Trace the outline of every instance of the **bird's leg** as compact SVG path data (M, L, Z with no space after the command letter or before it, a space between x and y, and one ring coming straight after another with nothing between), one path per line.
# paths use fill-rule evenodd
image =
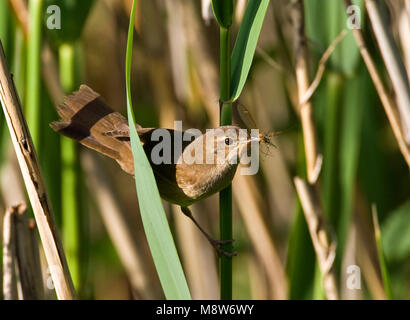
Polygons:
M233 239L223 240L218 240L211 237L199 224L195 219L192 214L189 208L187 207L182 207L181 205L181 209L184 214L193 221L193 222L206 238L215 249L217 251L218 255L225 254L223 255L230 257L235 256L238 254L235 252L229 252L221 248L221 245L228 243L230 243L234 241Z

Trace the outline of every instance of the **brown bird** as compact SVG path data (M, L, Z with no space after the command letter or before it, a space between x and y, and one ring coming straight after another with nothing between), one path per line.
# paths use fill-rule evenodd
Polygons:
M255 140L248 135L244 136L239 134L240 128L235 126L225 126L210 130L199 136L195 136L186 132L178 132L171 129L164 129L170 134L171 142L177 133L190 139L183 139L181 150L176 150L172 141L170 148L171 154L169 158L179 160L165 163L158 163L152 156L153 150L159 142L157 138L153 139L156 128L143 128L136 123L137 131L145 152L150 162L161 197L169 202L179 205L183 213L190 218L205 236L219 254L224 254L230 256L236 254L227 252L220 247L223 244L234 240L215 240L204 231L191 214L188 206L225 188L230 184L235 174L241 156L247 152L251 141ZM134 162L130 142L128 120L118 112L114 112L104 101L101 96L86 85L81 85L79 90L66 97L64 103L56 107L62 120L50 123L52 129L79 142L87 147L95 150L117 161L123 170L134 176ZM194 157L197 152L203 161L192 162L185 159ZM219 154L223 154L222 161L216 159ZM260 135L256 140L260 141L264 137ZM209 159L214 159L209 164Z

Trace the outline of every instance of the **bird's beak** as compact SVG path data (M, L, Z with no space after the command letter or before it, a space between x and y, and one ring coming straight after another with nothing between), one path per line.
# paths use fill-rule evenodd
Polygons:
M264 136L264 134L263 133L259 133L257 137L252 137L249 139L248 139L246 144L248 144L254 142L261 142L263 140Z
M257 137L252 137L244 142L244 143L239 146L239 155L242 155L242 152L253 142L259 142L259 143L263 140L264 136L261 132Z

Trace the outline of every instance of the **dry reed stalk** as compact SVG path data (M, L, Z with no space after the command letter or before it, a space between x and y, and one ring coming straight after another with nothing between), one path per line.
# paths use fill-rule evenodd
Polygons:
M37 236L37 227L34 219L29 219L28 222L30 240L31 248L31 252L35 277L34 279L36 288L40 295L41 299L44 299L44 289L42 273L40 254L38 241Z
M371 294L375 299L384 300L386 299L381 273L379 266L376 247L374 239L373 229L371 223L371 216L369 211L367 202L359 192L355 203L354 226L356 230L358 240L357 255L358 264L362 270L366 270L367 271L362 273L367 286Z
M398 29L400 38L401 46L403 51L404 61L406 69L408 80L410 83L410 41L408 41L408 32L410 29L410 0L405 0L404 8L399 9L398 15L399 15L399 23Z
M190 91L189 70L189 60L187 54L187 42L185 30L183 22L183 3L179 0L174 1L165 1L165 5L166 13L168 18L166 27L169 47L172 80L174 91L178 101L182 102L186 102L190 100L191 90Z
M325 70L326 63L337 46L344 38L347 34L347 30L343 29L339 34L333 41L325 51L319 61L317 71L313 81L312 82L309 87L306 91L300 102L301 105L305 104L309 100L310 100L319 85Z
M25 206L24 204L20 204L15 206L10 207L7 209L3 219L3 294L5 300L15 300L18 298L16 280L16 249L15 238L16 240L14 222L15 224L14 213L19 210Z
M0 93L2 105L15 150L31 204L33 209L36 221L47 260L58 298L61 299L74 299L74 291L66 260L49 200L32 140L29 132L27 126L16 90L10 74L6 59L1 42L0 43Z
M19 278L21 285L22 299L27 300L38 300L44 298L44 291L42 283L42 277L41 268L39 268L39 260L38 251L33 251L37 245L36 240L29 226L29 221L27 217L25 204L15 211L14 216L15 223L16 255L19 274Z
M334 266L334 262L336 254L336 243L332 236L330 228L320 210L318 203L314 198L312 187L302 179L298 177L294 177L294 182L303 210L319 265L321 271L324 289L327 299L332 300L339 299Z
M348 234L346 238L346 243L342 258L340 278L340 300L363 300L363 290L353 290L346 285L342 285L348 283L351 273L347 273L349 266L358 265L357 258L358 239L357 230L352 222L349 228Z
M397 106L400 113L403 126L402 127L406 141L410 145L410 94L409 79L408 81L406 70L392 36L389 32L389 27L385 21L384 21L379 7L374 0L366 0L365 3L372 27L388 73L392 83L396 97Z
M296 79L298 90L299 106L304 142L308 180L310 184L314 184L319 176L322 162L322 156L318 154L317 140L316 135L313 116L312 103L308 100L303 103L303 101L309 89L310 85L308 67L308 59L307 40L305 34L304 4L302 0L293 0L292 12L293 22L295 26L295 50L296 72Z
M268 277L269 285L272 289L272 294L271 298L276 299L287 299L287 280L285 272L278 253L264 221L262 212L260 208L254 191L256 187L252 182L251 178L243 175L237 174L234 179L233 188L233 194L244 222L251 241L253 244L256 254L266 270Z
M385 255L382 242L381 233L376 204L372 203L372 207L371 208L373 224L374 236L374 240L376 245L378 256L378 264L381 271L383 282L383 286L385 294L387 299L392 300L393 298L390 279L387 267Z
M248 266L249 279L250 291L252 300L269 300L269 290L266 279L266 273L263 267L258 262L258 260L251 252L246 258Z
M200 89L201 99L204 106L210 119L211 127L217 127L219 120L218 103L219 93L219 89L218 85L219 81L219 76L215 62L212 57L205 35L206 31L201 23L194 6L193 2L189 1L185 1L183 17L188 49L190 50L193 61L193 67L197 70L196 75L197 73L200 83L199 87Z
M149 274L141 262L145 259L142 255L140 246L134 236L135 228L130 224L118 198L116 190L113 188L105 171L99 163L94 155L89 152L84 152L81 157L81 163L87 176L86 183L91 195L94 197L101 215L103 222L121 260L131 284L132 288L136 295L144 299L153 299L156 295L147 279L146 275Z
M303 105L307 103L311 98L318 87L323 76L325 70L326 64L334 50L335 50L337 46L344 38L347 34L347 30L343 29L339 34L329 46L322 55L319 61L316 73L314 79L305 92L303 96L299 101L299 105ZM268 55L268 53L258 46L256 49L258 53L265 61L268 64L273 68L282 73L288 73L281 65Z
M400 120L398 116L396 108L391 99L387 91L377 70L377 68L368 50L364 40L363 35L360 29L353 29L352 31L361 54L369 72L376 89L385 111L388 119L392 128L394 135L398 143L400 150L403 155L408 166L410 166L410 150L406 143L403 133L401 129ZM346 7L348 7L352 4L351 0L344 0Z
M367 244L359 241L357 251L357 256L358 264L361 269L367 271L362 273L363 276L368 289L374 299L379 300L386 300L386 296L384 290L384 288L379 275L380 271L376 267L367 249Z

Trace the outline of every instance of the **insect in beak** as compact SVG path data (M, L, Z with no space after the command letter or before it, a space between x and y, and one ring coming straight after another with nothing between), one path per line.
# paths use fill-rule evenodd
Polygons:
M272 147L276 148L278 147L274 144L272 142L269 136L267 135L263 135L262 140L262 141L268 145L272 146Z

